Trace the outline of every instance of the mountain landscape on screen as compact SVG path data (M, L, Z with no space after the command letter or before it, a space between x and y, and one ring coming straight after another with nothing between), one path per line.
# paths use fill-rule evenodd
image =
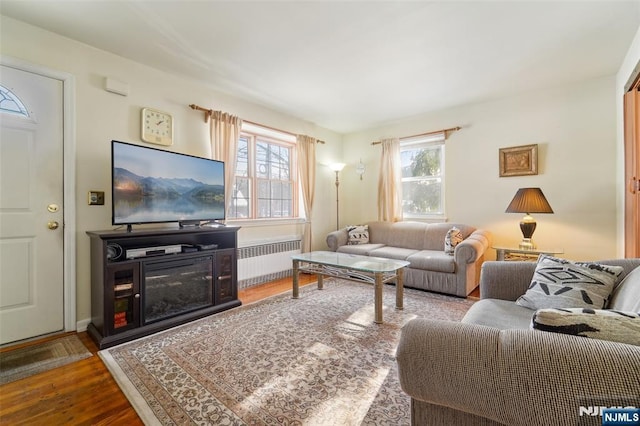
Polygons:
M113 176L115 207L119 219L136 222L138 217L141 221L158 221L194 218L205 218L201 213L205 211L211 212L212 208L224 211L224 186L207 184L191 178L169 178L140 176L123 168L114 168L114 176Z

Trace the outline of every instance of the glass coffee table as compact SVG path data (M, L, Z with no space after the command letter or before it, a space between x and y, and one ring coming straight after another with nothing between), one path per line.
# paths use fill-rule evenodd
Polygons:
M382 305L383 284L391 281L396 280L396 309L403 310L403 269L410 264L406 261L357 255L326 251L316 251L307 253L303 253L292 256L293 264L293 299L299 299L299 272L305 272L317 274L318 278L317 285L319 289L323 289L323 276L340 278L352 281L370 283L374 284L374 322L379 324L383 322Z

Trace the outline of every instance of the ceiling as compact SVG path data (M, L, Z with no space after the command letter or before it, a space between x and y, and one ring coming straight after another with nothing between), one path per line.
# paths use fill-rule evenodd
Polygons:
M427 112L613 74L617 72L640 24L640 1L626 1L254 1L158 0L154 1L110 0L61 1L1 0L0 13L173 74L195 78L209 87L345 134Z

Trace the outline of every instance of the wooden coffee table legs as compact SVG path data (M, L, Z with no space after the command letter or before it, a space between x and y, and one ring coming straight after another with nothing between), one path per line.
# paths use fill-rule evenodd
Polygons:
M374 322L378 324L383 323L383 319L382 308L383 304L382 300L383 288L383 273L375 273L375 280L374 289L375 293ZM403 310L403 278L404 268L401 268L396 271L396 310Z
M375 278L374 287L374 322L378 324L383 324L383 305L382 301L383 297L383 274L379 272L374 274Z
M293 287L292 292L292 298L294 299L298 299L299 297L299 261L297 260L293 260L293 266L292 264L293 273L292 282L293 280L292 287Z
M292 299L299 299L299 260L293 260L292 265L293 272L292 283ZM317 285L318 289L323 290L323 277L321 274L317 274Z
M378 324L383 324L383 293L384 273L380 272L374 273L374 322ZM403 280L404 268L401 268L395 271L396 275L396 310L403 310ZM292 295L292 299L299 299L299 273L300 269L299 260L293 260ZM317 274L317 286L321 291L323 288L323 275L317 271L314 272Z
M401 268L396 271L397 276L396 281L396 309L399 310L403 310L403 282L404 268Z

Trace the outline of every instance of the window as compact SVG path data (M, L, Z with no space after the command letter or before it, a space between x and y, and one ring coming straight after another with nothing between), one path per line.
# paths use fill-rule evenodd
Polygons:
M248 123L243 123L242 129L238 144L235 179L232 202L229 209L228 218L235 219L294 218L298 216L298 209L297 196L298 190L295 157L295 136Z
M444 216L444 187L445 183L444 172L444 158L445 153L444 134L440 134L400 140L400 146L402 185L402 199L403 216L410 218L428 218Z
M18 115L25 117L29 117L28 111L24 105L16 95L4 86L0 85L0 111L3 112Z

